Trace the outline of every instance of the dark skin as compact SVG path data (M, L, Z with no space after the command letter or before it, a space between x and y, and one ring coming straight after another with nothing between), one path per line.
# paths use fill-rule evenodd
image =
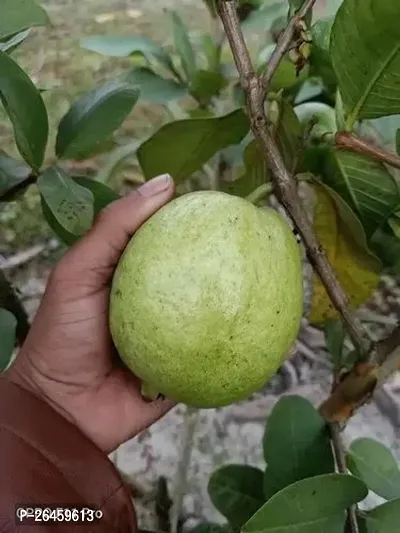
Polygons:
M134 233L144 221L172 198L174 191L173 182L169 176L162 176L147 183L134 193L113 203L102 212L87 235L68 250L51 274L44 297L27 339L11 368L6 373L7 378L39 396L74 424L107 454L149 426L166 413L174 404L171 400L161 397L151 403L142 398L140 381L122 365L115 352L108 328L108 313L110 286L114 270L125 247Z

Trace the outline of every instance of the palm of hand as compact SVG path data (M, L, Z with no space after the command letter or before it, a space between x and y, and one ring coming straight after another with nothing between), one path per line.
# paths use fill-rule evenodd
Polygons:
M104 240L105 228L118 221L117 214L121 214L125 205L132 213L132 202L141 202L141 209L136 214L135 228L172 195L170 190L163 193L148 198L137 194L118 201L102 216L92 231L83 239L68 251L51 276L43 300L28 337L9 373L12 379L29 388L41 396L66 417L74 423L102 449L109 452L147 427L171 408L173 401L162 399L149 403L141 397L139 380L125 368L115 352L109 331L108 314L110 283L115 266L129 237L126 228L120 228L120 234L114 232L112 241ZM147 210L142 207L147 203Z

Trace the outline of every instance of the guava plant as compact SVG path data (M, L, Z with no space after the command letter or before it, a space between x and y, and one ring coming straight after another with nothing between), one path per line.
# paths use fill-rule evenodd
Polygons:
M59 239L69 246L89 229L97 213L119 195L105 183L114 164L92 179L69 173L65 161L89 158L99 145L121 126L139 98L165 110L165 125L136 145L135 154L145 180L168 171L176 182L178 194L200 189L211 189L246 198L261 208L273 194L285 209L301 239L308 259L314 269L313 294L307 319L324 330L334 372L332 392L317 411L303 398L289 397L280 400L269 417L263 444L266 471L243 465L227 465L213 474L208 487L212 502L228 521L227 525L202 524L196 529L212 531L331 533L356 532L391 533L397 531L400 517L400 473L393 456L383 445L370 439L358 439L345 451L339 433L351 415L370 398L377 386L399 367L400 327L379 342L372 341L360 322L355 310L373 294L384 271L397 276L400 266L400 195L397 176L400 168L400 38L400 3L393 0L346 0L328 3L336 8L327 18L319 19L313 13L314 0L265 1L204 0L212 22L213 34L191 33L176 12L169 13L173 38L167 47L140 36L85 36L81 44L95 53L131 58L132 66L127 72L77 99L59 124L55 146L48 146L49 122L41 91L13 58L13 51L27 39L31 27L48 23L46 13L32 0L3 0L0 10L0 97L13 127L20 159L0 153L0 202L16 201L33 184L40 192L44 216ZM15 342L23 340L27 325L16 296L2 277L0 296L0 369L8 365ZM370 490L387 501L368 512L358 506ZM56 162L49 166L43 157L47 149ZM124 149L118 163L131 152Z

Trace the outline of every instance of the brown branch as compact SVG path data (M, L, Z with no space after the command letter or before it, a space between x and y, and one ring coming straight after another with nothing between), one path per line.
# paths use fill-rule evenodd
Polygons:
M337 469L339 473L347 473L348 471L346 463L346 454L341 435L341 431L340 427L338 423L331 423L329 426L331 438L331 441L335 459ZM347 510L347 516L346 533L359 533L359 530L357 518L357 506L353 506Z
M18 341L20 345L24 342L30 329L30 325L27 313L26 312L15 291L1 270L0 271L0 306L11 312L17 320L17 330L16 332Z
M261 77L256 74L240 26L233 0L220 0L218 8L240 77L240 81L247 98L247 107L252 129L271 171L275 192L293 221L303 240L309 261L320 278L334 306L340 314L346 329L360 355L360 360L350 372L340 377L330 396L320 407L320 412L328 422L345 422L355 410L369 399L376 387L378 382L396 368L400 359L400 348L394 349L400 340L400 331L392 334L391 338L374 345L357 318L353 314L346 295L338 281L323 249L317 239L310 221L302 205L294 178L286 167L283 158L273 137L269 132L265 108L265 89L268 85L269 77L282 58L288 42L288 36L294 32L297 23L304 14L305 6L312 7L313 1L304 3L302 11L297 13L289 24L289 30L284 35L275 55L273 65L267 68L267 73Z
M400 169L400 157L394 154L388 152L378 147L372 145L356 136L352 133L340 132L335 135L335 144L337 148L350 150L370 156L376 160L387 164L395 168Z
M317 0L305 0L302 6L290 20L286 28L279 37L276 47L269 60L265 71L261 78L261 82L263 90L263 99L268 91L272 79L283 57L287 52L293 41L294 35L298 27L300 22L312 8L316 1Z
M389 377L400 365L400 324L392 332L389 336L376 344L371 351L368 357L368 361L358 363L351 371L344 375L339 383L330 396L320 407L321 414L330 422L345 422L351 417L355 410L366 402L372 395L377 385Z
M264 86L261 79L255 72L240 26L235 7L235 2L231 0L220 0L219 11L233 54L240 77L242 87L247 97L247 104L250 117L252 130L263 152L272 173L272 177L277 195L289 214L303 239L309 259L322 281L333 304L342 317L348 332L356 347L362 355L368 354L371 348L371 341L366 335L359 321L352 312L346 295L339 283L323 249L317 239L309 219L302 205L294 178L288 171L275 141L269 132L264 107ZM304 6L293 18L289 26L293 29L299 19L299 15L304 16L306 11ZM280 59L285 48L281 46L279 54ZM313 2L307 0L306 5L310 8Z

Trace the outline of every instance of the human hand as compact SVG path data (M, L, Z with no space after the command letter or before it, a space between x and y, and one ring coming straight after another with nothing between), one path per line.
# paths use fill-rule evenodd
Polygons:
M44 297L26 341L12 366L6 374L9 379L40 396L74 424L103 450L108 453L149 426L168 411L173 405L173 401L162 398L150 403L142 399L140 381L125 368L115 353L108 326L108 315L110 284L116 265L129 239L141 224L173 196L173 180L168 176L162 176L145 184L137 191L111 204L101 212L92 229L78 242L67 251L50 276Z

